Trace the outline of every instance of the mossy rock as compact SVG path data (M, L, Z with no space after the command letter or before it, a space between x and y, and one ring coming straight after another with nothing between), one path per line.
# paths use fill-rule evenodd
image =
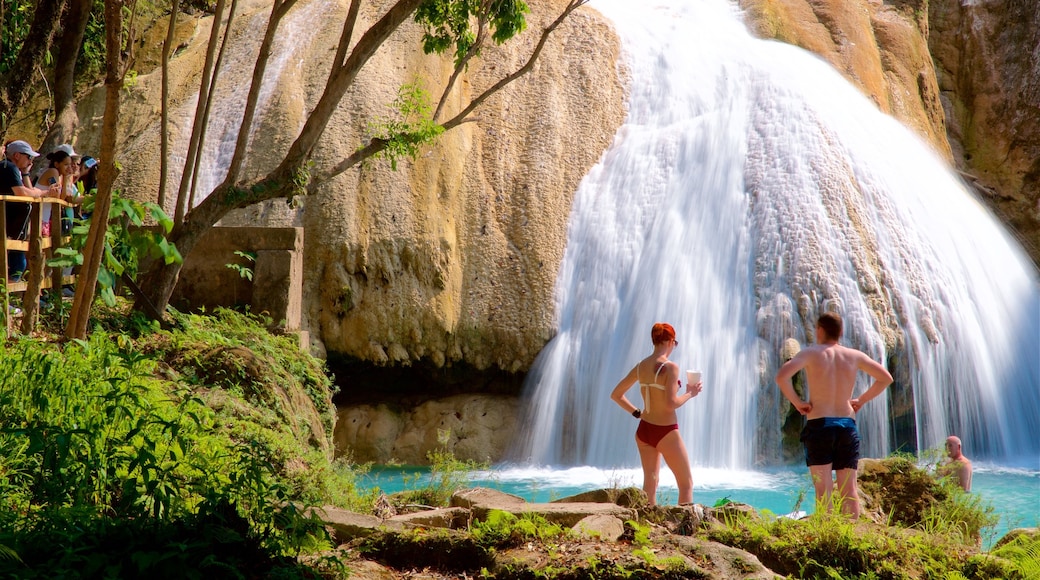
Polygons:
M593 490L555 500L551 503L589 502L598 503L613 503L622 507L641 508L646 506L648 502L647 496L643 490L633 487L615 488Z
M947 498L949 493L934 477L916 465L915 460L907 457L896 456L880 460L868 459L861 460L857 479L868 511L876 511L888 518L889 522L909 527L921 524L928 510Z

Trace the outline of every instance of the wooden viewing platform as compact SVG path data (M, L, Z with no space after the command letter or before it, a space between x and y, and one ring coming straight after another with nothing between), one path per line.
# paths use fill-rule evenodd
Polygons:
M28 197L9 195L0 195L0 262L0 269L5 275L5 282L0 299L4 321L4 337L10 336L13 318L10 314L10 293L23 293L21 331L24 335L32 332L38 318L39 302L43 290L50 289L60 296L62 286L76 283L76 275L63 276L61 268L52 268L48 275L45 261L54 256L56 249L68 244L71 238L61 234L61 221L64 208L76 205L57 198L47 197ZM6 224L8 204L14 202L30 204L28 240L9 239ZM8 250L24 251L27 255L27 269L20 282L7 282ZM53 203L50 218L50 236L43 236L42 209L43 203Z

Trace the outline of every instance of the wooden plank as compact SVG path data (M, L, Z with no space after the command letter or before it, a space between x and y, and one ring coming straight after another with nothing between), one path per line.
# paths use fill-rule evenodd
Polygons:
M0 195L0 269L6 277L8 266L7 251L22 251L28 253L29 267L22 281L5 283L0 300L0 308L4 308L4 336L9 338L12 325L10 310L10 293L29 293L29 297L23 296L22 332L30 333L38 317L38 308L41 291L50 288L60 289L63 285L76 284L76 275L64 276L61 268L52 268L49 277L45 275L45 260L54 255L54 250L70 243L71 236L61 236L61 220L64 208L79 205L56 198L48 197L31 197L8 195ZM7 238L6 223L6 202L31 203L29 240L12 240ZM51 203L51 236L42 236L42 203Z

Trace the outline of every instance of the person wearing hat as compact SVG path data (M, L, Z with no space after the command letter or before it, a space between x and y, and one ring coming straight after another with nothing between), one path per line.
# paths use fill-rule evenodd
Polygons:
M29 178L29 171L34 159L40 155L26 141L16 140L7 144L5 151L5 159L0 162L0 195L12 195L30 197L39 197L47 193L34 188ZM6 234L9 239L25 239L27 235L26 223L28 223L29 205L24 203L7 202L6 219ZM18 281L27 267L26 252L11 250L8 254L8 281Z
M5 149L5 158L0 163L0 193L4 194L34 197L38 196L28 178L29 171L34 159L40 155L25 141L17 140L9 142Z
M68 144L64 144L57 146L54 150L54 152L63 152L70 157L78 159L81 156L77 153L76 153L72 145Z
M74 162L75 158L69 153L71 146L64 145L57 148L46 156L50 163L48 168L41 175L36 183L36 188L44 192L48 197L52 197L75 203L79 203L80 199L75 183L79 171ZM50 235L51 202L41 204L43 233L45 237Z

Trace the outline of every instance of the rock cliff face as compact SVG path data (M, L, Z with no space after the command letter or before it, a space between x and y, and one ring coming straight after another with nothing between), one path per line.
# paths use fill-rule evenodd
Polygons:
M931 29L929 44L936 67L941 99L947 119L948 134L956 162L975 183L983 198L1016 233L1035 263L1040 264L1040 4L1031 0L993 1L932 0L927 8Z
M943 111L927 42L929 31L926 0L896 0L881 2L874 0L741 0L741 5L746 11L750 28L763 38L772 38L804 48L821 56L872 99L881 110L896 117L912 128L948 160L951 154L947 141Z
M624 116L626 74L619 66L619 43L607 21L586 6L555 34L532 73L482 105L478 120L446 133L416 161L402 161L396 170L377 159L325 182L296 209L278 201L230 215L224 225L293 225L305 227L304 322L318 348L377 365L404 367L419 361L439 367L461 362L478 370L497 367L508 372L525 372L554 331L554 284L563 253L573 192L610 143ZM881 0L741 0L751 26L759 35L802 46L829 61L886 111L910 125L941 154L973 176L990 203L1040 261L1040 4L1029 1ZM322 90L331 52L324 39L335 37L347 3L342 0L310 0L285 24L283 57L275 63L260 128L254 134L246 171L258 173L278 161ZM315 152L315 167L330 167L357 148L372 118L386 117L398 87L418 79L433 92L451 72L442 60L418 53L418 27L407 26L375 55L345 99ZM154 199L158 181L159 74L142 72L126 95L119 157L124 169L120 186L133 197ZM176 152L185 149L211 19L185 20L178 33L184 44L172 62L174 123L171 141ZM523 61L540 26L563 5L562 0L535 1L526 37L488 51L463 79L447 105L455 108ZM228 58L224 92L232 93L248 79L259 27L269 11L263 0L249 1L230 38L237 51ZM82 130L76 148L97 150L103 94L81 101ZM390 447L371 449L373 461L409 448L421 460L424 450L396 438L404 431L392 428L379 435ZM389 2L366 3L360 21L371 24ZM382 424L377 407L365 407L350 417ZM221 169L219 152L203 154L213 164L202 172L211 179ZM342 445L357 443L360 431L337 433ZM179 174L174 173L167 196L173 198ZM234 118L233 104L218 116ZM233 134L234 126L210 130ZM404 414L390 422L403 425Z
M463 360L479 369L495 366L510 372L526 370L553 332L553 288L564 247L572 198L578 184L612 140L624 114L624 86L617 65L619 47L608 26L595 12L583 8L549 44L532 74L481 106L479 123L466 124L440 137L438 143L413 163L402 163L395 172L382 160L345 174L309 200L302 219L308 235L306 294L315 297L305 307L312 333L320 336L326 348L380 364L403 365L425 358L437 366ZM316 163L333 163L358 142L348 117L350 109L378 110L417 69L436 79L449 71L429 59L411 56L414 39L404 39L400 50L380 54L358 92L343 109L345 123L333 123ZM516 69L532 46L530 36L525 41L488 53L464 84L456 102L461 103L492 82L500 71ZM560 2L536 4L533 30Z
M386 161L374 161L325 183L296 210L276 202L228 217L225 224L305 225L305 323L319 347L378 364L405 365L423 359L440 366L461 360L479 369L496 366L507 371L525 371L553 331L553 285L563 250L572 195L579 181L607 147L624 116L625 78L617 66L619 46L608 23L586 6L556 34L533 73L484 105L479 120L450 132L414 162L402 162L395 172ZM1040 155L1039 8L1023 1L1009 3L1003 13L991 2L923 1L741 0L757 33L799 45L825 57L885 110L906 122L943 154L977 176L1006 220L1030 242L1035 236ZM248 170L258 172L276 162L322 88L329 55L327 46L313 40L334 34L336 17L313 19L306 13L286 24L286 45L295 47L277 73L260 129L254 135ZM364 71L327 131L314 159L318 167L332 165L359 144L369 118L384 116L398 86L419 77L431 89L442 83L449 70L441 60L417 53L418 28L410 26L384 47ZM158 72L141 75L128 93L123 128L123 185L130 195L153 198L158 181ZM194 98L191 88L201 69L208 19L183 23L184 48L173 61L174 147L186 144ZM449 106L459 104L490 83L497 72L516 67L534 40L532 36L489 52L461 83ZM267 7L258 0L245 6L231 41L246 45L256 40L249 31L266 18ZM530 28L537 29L562 3L536 2ZM299 9L344 11L343 2L316 0ZM98 120L101 98L85 100L80 117ZM247 71L255 47L243 50L229 68ZM95 135L85 130L77 143L91 151ZM369 6L361 18L370 23L384 6ZM317 21L326 29L311 37L305 33Z
M1000 1L988 0L740 0L758 35L798 45L822 56L873 99L879 107L915 129L958 168L1000 218L1011 227L1036 264L1040 262L1040 16L1040 3L1023 0Z
M315 346L380 365L406 365L422 359L438 367L460 360L480 370L494 366L510 372L526 370L553 332L553 288L563 252L572 197L581 179L601 156L624 117L624 73L618 68L619 44L609 25L593 9L581 8L552 37L531 73L481 105L476 123L467 123L445 134L415 161L401 161L395 171L386 160L372 160L323 184L295 210L278 201L227 217L223 225L305 225L304 325L316 340ZM257 173L277 162L322 91L332 53L325 39L337 37L346 2L313 0L294 9L304 12L284 24L287 54L270 91L260 128L253 135L247 170ZM419 49L420 28L410 23L370 60L330 123L314 155L315 168L331 167L358 148L371 120L388 117L399 86L418 80L436 97L451 71L444 58L424 56ZM122 134L123 187L131 196L154 199L158 181L159 73L139 76L127 95ZM448 110L459 107L527 59L542 27L567 3L555 0L533 3L528 31L516 40L487 51L471 67L448 102ZM172 63L175 76L173 150L185 149L195 97L186 87L196 84L210 23L199 20L195 37ZM226 86L247 83L257 25L266 21L266 8L256 2L237 18ZM365 3L361 23L372 23L390 2ZM204 178L220 171L220 152L204 153ZM83 103L88 118L101 109L101 96ZM220 127L211 127L207 139L219 138ZM87 150L97 146L86 136L80 141ZM217 92L232 100L234 86ZM305 33L316 24L324 28L311 35ZM233 118L234 105L221 115ZM175 198L176 180L167 195Z

